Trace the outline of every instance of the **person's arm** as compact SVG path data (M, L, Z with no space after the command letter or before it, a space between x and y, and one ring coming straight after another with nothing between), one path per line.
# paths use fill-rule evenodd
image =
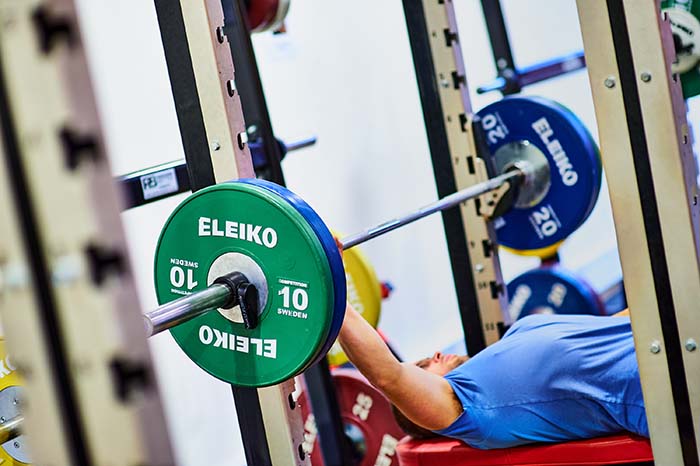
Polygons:
M348 304L344 322L339 335L339 342L345 353L358 370L394 404L407 417L420 426L430 430L438 430L448 427L462 413L462 409L450 385L444 378L409 363L400 363L389 350L376 331Z
M622 311L619 312L612 315L612 317L629 317L630 315L630 313L629 308L627 308Z

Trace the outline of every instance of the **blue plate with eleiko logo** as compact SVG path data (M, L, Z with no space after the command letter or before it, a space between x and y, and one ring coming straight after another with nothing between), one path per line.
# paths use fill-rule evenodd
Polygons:
M516 251L528 251L544 249L559 243L576 230L587 219L597 200L601 185L602 166L597 145L584 125L573 113L563 106L549 99L528 96L524 97L508 97L487 106L478 112L490 151L490 160L497 173L503 170L503 159L508 159L509 148L515 144L535 146L547 160L550 168L550 186L543 198L533 206L521 207L516 206L494 222L499 244Z
M508 314L514 320L533 314L574 314L605 315L605 308L599 296L587 282L573 273L559 266L548 266L539 268L525 272L508 283L507 288L509 300Z
M330 328L329 338L310 365L315 363L327 354L338 335L344 319L347 295L345 271L341 256L333 235L317 213L300 197L288 189L277 184L265 180L249 178L236 181L262 187L282 197L304 217L316 234L328 258L334 287L334 311Z

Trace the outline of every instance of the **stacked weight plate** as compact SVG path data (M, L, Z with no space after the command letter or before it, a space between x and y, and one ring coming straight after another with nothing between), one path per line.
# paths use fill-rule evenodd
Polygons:
M357 371L350 369L335 369L333 373L333 379L345 432L351 442L358 466L389 465L399 464L395 449L399 440L405 435L394 419L389 401L378 391ZM304 449L311 457L312 466L324 466L319 445L318 431L306 396L303 392L297 400L304 418L305 436Z
M249 26L252 32L261 32L279 29L283 24L285 18L288 12L290 4L290 0L246 0L245 4L247 12Z
M509 299L509 305L508 310L510 317L514 320L533 314L578 314L605 315L605 307L594 289L585 281L560 266L545 266L525 272L509 282L507 288Z

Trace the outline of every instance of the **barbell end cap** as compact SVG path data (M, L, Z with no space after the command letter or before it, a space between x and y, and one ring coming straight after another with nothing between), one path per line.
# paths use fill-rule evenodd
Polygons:
M146 334L147 337L150 337L154 335L155 331L154 325L152 321L149 317L148 315L144 315L143 317Z

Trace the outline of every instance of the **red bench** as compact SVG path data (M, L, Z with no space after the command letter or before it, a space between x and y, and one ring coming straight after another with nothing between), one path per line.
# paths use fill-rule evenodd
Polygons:
M650 443L648 439L629 434L555 444L541 444L494 450L481 450L472 448L459 441L446 438L420 441L406 438L399 443L397 450L401 466L537 466L597 466L608 465L651 464L653 458Z

